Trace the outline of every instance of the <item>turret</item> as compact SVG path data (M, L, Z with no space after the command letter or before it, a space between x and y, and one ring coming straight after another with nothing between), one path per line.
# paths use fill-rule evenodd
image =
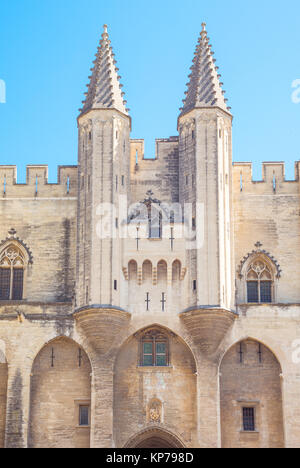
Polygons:
M232 211L232 116L224 98L224 93L207 34L206 26L204 23L196 49L185 99L178 121L180 140L179 172L180 176L180 202L185 208L185 213L190 209L195 238L195 243L189 242L188 250L189 294L189 307L201 306L218 307L230 309L234 306L233 234Z
M130 175L129 143L131 123L123 92L106 25L105 25L90 78L85 100L78 119L79 136L78 199L77 258L77 308L93 305L120 305L121 283L121 270L122 248L118 233L120 227L119 218L119 202L129 197Z

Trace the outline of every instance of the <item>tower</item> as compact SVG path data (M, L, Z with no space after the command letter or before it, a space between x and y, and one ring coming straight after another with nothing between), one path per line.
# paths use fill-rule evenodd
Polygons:
M120 305L121 244L117 232L119 228L119 200L128 196L130 183L129 152L129 139L131 122L123 95L122 88L107 29L105 24L104 29L90 78L88 89L78 121L79 134L78 189L77 263L77 293L76 304L78 308L90 305Z
M179 153L180 201L186 212L189 205L192 214L195 242L187 250L190 288L188 306L215 307L231 309L234 304L233 244L231 171L232 161L232 117L221 87L220 79L207 34L205 22L202 29L195 53L186 95L178 122L180 148Z

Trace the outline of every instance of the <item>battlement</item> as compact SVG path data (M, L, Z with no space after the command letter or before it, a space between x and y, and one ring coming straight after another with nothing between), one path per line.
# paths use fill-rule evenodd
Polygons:
M58 172L57 183L48 183L48 165L28 165L26 168L26 183L17 183L17 166L11 165L2 166L0 166L0 198L18 198L22 197L26 198L71 197L77 197L77 183L78 178L77 173L77 166L58 166Z
M285 175L285 162L264 162L262 165L262 180L258 181L253 180L253 165L249 162L239 162L233 163L233 184L235 192L262 194L289 194L291 195L300 193L300 160L295 163L295 180L286 180Z

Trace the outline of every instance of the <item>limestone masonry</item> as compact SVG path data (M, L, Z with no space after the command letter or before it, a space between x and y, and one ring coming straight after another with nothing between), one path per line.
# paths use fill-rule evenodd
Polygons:
M130 140L131 122L106 26L95 59L85 100L78 119L78 166L59 167L57 184L48 183L47 166L27 166L27 184L18 184L16 166L0 166L0 447L18 448L33 447L82 447L129 448L300 447L300 161L295 164L295 180L286 181L283 163L263 163L263 182L253 182L251 163L232 163L232 115L226 101L204 23L195 53L185 99L178 120L178 136L156 140L156 160L144 158L144 140Z

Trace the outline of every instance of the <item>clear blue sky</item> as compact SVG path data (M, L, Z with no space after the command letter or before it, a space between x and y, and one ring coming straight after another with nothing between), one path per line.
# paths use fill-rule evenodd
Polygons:
M292 82L300 77L300 0L273 1L267 0L238 1L166 0L0 0L0 78L7 83L7 104L0 104L0 164L17 164L19 168L18 181L25 181L25 164L49 164L50 181L56 181L56 166L60 164L77 164L77 131L76 120L90 72L104 23L109 24L109 31L133 121L132 138L146 138L146 156L153 156L155 139L177 134L177 118L202 21L206 21L209 34L234 116L234 161L255 161L255 176L260 177L261 169L258 163L264 160L286 160L288 179L293 177L293 163L300 158L300 105L292 102Z

